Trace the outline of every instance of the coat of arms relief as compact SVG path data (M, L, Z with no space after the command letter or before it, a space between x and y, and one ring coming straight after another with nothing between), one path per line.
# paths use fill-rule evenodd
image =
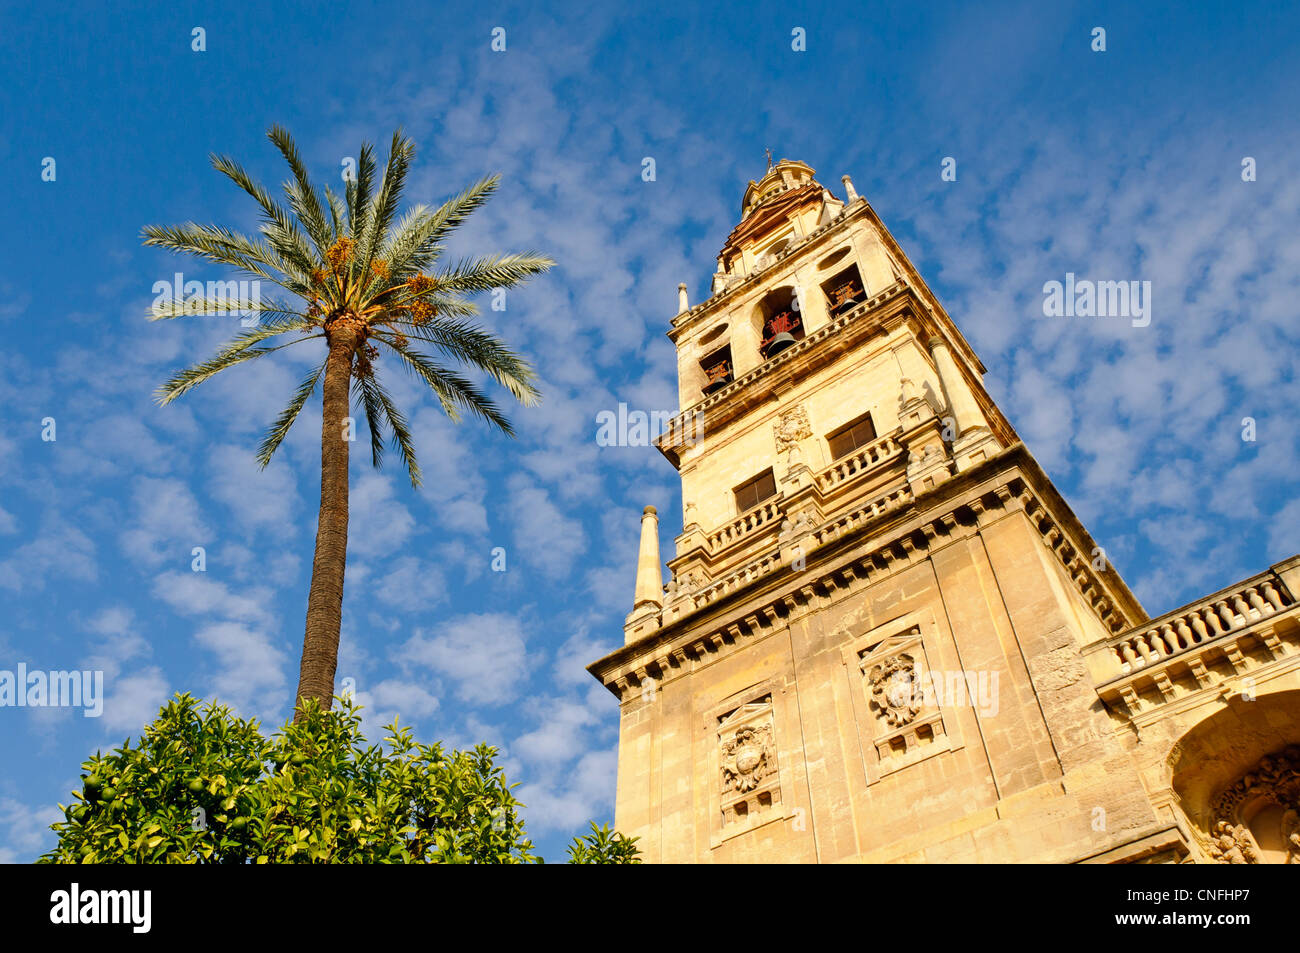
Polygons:
M765 695L730 711L718 719L717 751L720 789L719 794L720 819L725 829L739 822L754 823L767 816L768 810L780 801L778 765L772 699L770 695Z
M792 467L801 462L800 441L811 437L812 433L805 407L801 404L781 412L777 420L773 422L774 437L778 455L787 454L787 466Z
M930 684L930 676L919 628L913 627L856 653L866 711L875 716L871 729L871 742L876 751L882 770L898 770L918 758L950 748L940 704Z
M873 665L868 672L864 663L863 670L871 690L870 704L884 719L890 727L899 727L909 724L921 710L921 693L914 659L912 655L901 652Z
M753 790L771 770L771 763L774 759L770 725L753 726L745 725L738 729L733 736L722 744L722 778L724 795L734 792L744 793Z

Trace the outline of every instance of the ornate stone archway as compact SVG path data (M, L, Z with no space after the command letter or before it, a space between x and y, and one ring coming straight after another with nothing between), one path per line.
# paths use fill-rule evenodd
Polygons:
M1282 750L1265 756L1215 799L1210 829L1208 833L1210 856L1219 863L1300 863L1300 745L1292 745Z

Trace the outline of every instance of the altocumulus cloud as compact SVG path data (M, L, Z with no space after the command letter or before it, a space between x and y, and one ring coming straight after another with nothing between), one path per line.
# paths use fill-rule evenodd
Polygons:
M457 698L469 704L500 705L512 700L528 677L528 659L523 624L517 616L500 613L484 613L456 616L436 626L429 635L416 634L402 648L398 655L403 661L427 668L449 682Z

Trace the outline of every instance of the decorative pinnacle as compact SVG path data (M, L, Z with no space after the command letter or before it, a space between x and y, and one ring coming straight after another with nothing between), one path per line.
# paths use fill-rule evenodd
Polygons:
M657 511L654 506L646 506L643 512L635 588L633 612L648 606L663 607L663 584L660 566Z

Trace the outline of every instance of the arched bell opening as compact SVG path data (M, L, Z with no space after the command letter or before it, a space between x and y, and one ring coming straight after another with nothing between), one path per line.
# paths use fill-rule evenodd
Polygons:
M760 352L763 359L769 359L794 344L806 335L797 290L792 286L785 286L771 291L760 300L756 308L755 318L760 334Z

